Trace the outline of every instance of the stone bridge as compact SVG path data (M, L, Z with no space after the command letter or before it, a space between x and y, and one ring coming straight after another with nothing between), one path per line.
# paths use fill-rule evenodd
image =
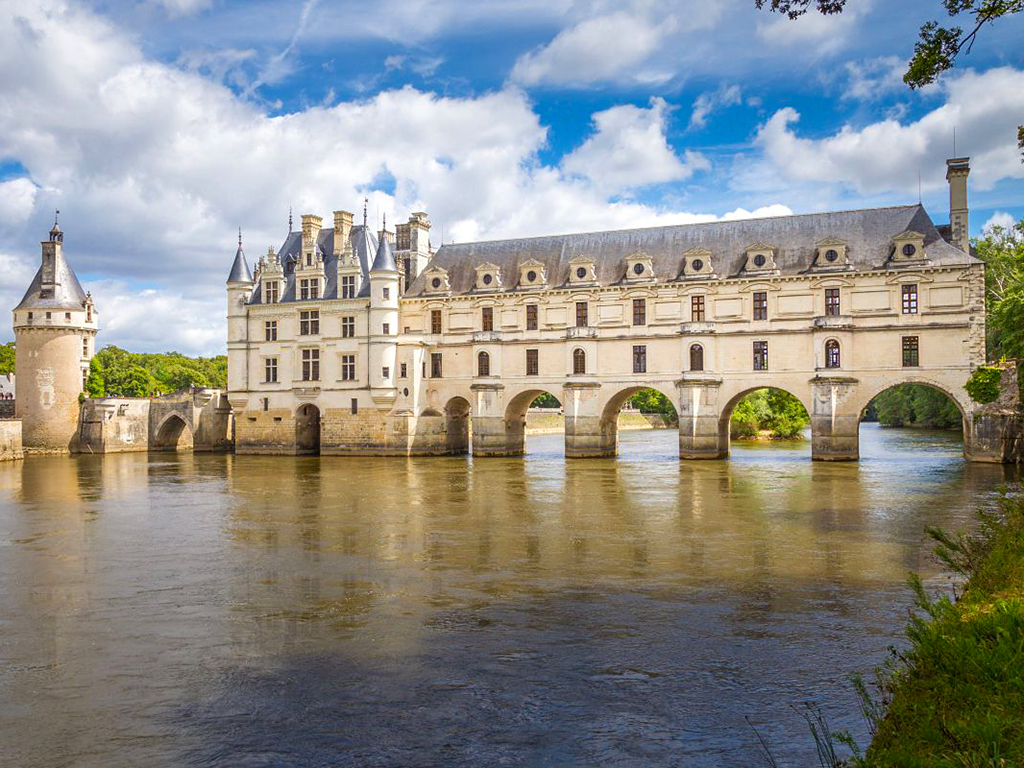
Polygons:
M202 389L181 392L154 398L93 398L83 401L77 451L85 453L108 453L159 450L231 451L232 447L232 413L226 397L220 390Z

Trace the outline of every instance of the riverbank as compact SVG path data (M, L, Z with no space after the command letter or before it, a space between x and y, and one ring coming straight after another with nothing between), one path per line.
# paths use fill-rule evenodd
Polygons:
M955 538L933 533L940 542L939 556L952 570L968 578L961 595L955 602L946 597L930 600L917 580L913 582L922 614L912 618L907 630L911 647L894 658L882 690L884 711L864 760L852 764L868 766L999 766L1024 765L1024 599L1024 498L1018 487L1016 495L1004 497L996 512L982 514L980 534Z

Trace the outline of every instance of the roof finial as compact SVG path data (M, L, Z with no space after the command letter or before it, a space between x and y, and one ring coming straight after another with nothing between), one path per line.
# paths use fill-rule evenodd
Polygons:
M54 227L56 228L58 227L59 213L60 213L59 209L55 209L55 216Z
M239 227L238 232L238 241L239 249L243 248L242 247L242 234L241 227Z
M385 233L386 231L386 213L385 211L382 215L382 229Z
M293 227L293 223L292 208L293 207L289 206L288 229L288 234L291 234Z
M365 229L367 222L367 218L368 198L364 196L364 217L363 225Z

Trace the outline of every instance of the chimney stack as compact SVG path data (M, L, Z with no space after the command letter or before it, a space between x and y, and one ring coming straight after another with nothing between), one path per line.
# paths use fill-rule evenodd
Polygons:
M967 195L967 180L970 170L969 157L947 159L946 177L949 184L950 196L950 223L951 243L966 253L970 253L969 234L969 213Z
M333 252L336 257L342 256L348 247L353 221L353 213L342 210L336 210L334 213L334 243Z
M307 214L301 216L303 245L307 247L315 245L320 231L322 227L322 217L315 215Z

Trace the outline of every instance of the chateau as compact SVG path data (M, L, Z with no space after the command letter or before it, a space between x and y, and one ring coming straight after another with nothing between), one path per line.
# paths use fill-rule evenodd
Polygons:
M671 399L678 413L681 458L716 458L729 454L728 420L735 403L753 389L774 385L799 397L811 415L814 459L857 459L859 417L873 397L890 386L914 380L949 393L967 417L973 405L962 387L973 368L985 361L984 268L968 251L967 157L948 160L950 225L936 226L922 205L448 245L431 252L427 214L415 213L393 233L355 224L351 212L335 211L333 228L324 229L320 216L302 215L302 228L259 259L252 274L240 242L227 280L229 387L236 452L407 455L473 453L478 456L522 454L526 408L540 393L550 392L564 405L567 457L615 455L617 413L629 396L653 386ZM965 418L965 452L973 453L971 419Z

